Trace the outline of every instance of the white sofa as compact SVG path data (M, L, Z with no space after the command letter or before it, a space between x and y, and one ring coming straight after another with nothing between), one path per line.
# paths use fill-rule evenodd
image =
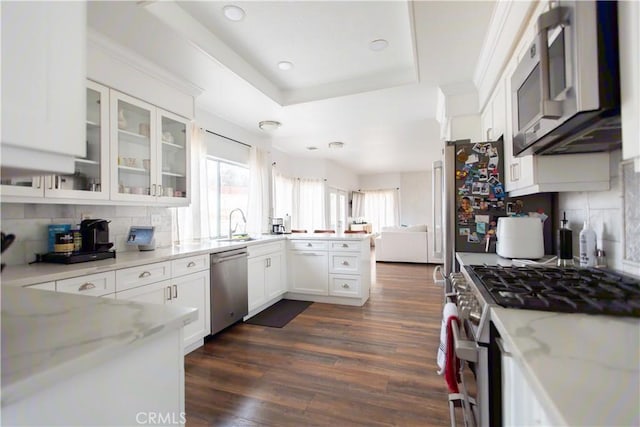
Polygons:
M427 225L415 225L407 227L383 227L379 237L375 238L375 247L376 261L399 262L428 263L428 250Z

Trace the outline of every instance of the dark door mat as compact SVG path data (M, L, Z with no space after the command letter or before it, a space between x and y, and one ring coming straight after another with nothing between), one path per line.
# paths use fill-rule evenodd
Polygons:
M298 315L304 311L313 302L307 301L302 301L283 299L245 322L245 323L263 326L281 328L283 327Z

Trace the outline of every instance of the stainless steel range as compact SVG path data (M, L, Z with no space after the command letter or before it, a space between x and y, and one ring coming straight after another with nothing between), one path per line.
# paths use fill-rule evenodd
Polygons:
M454 341L457 357L468 362L474 374L475 387L467 385L466 390L477 390L475 395L468 397L470 401L475 401L474 411L475 423L481 426L502 426L501 367L500 336L491 323L491 305L514 309L539 310L563 313L580 313L615 316L640 317L640 280L610 271L591 268L563 268L539 266L514 267L510 266L466 265L460 273L452 273L447 284L448 297L456 302L464 331L454 331Z

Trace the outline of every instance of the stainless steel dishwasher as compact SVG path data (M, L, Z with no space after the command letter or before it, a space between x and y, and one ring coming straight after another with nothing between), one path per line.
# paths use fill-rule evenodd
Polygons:
M210 255L211 317L211 334L214 334L242 319L248 312L247 263L247 247L215 253Z

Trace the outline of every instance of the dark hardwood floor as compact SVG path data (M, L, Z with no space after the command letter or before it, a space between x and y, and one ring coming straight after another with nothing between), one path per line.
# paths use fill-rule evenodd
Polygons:
M432 282L432 265L379 263L372 268L378 270L369 301L362 308L314 303L282 329L245 324L238 324L208 340L205 345L185 357L186 385L186 418L188 427L204 425L213 426L444 426L449 425L446 388L443 377L436 375L436 353L438 345L441 314L442 289Z

